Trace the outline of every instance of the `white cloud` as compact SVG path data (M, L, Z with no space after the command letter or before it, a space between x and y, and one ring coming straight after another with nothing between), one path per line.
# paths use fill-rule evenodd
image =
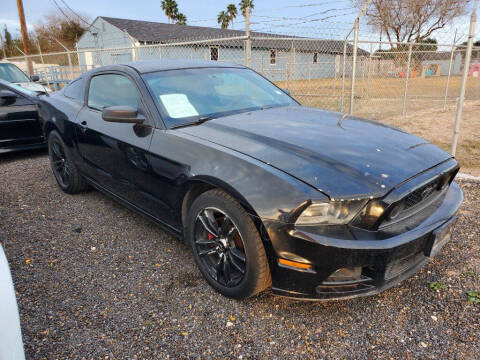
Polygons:
M21 32L20 31L20 24L18 20L0 18L0 28L3 32L4 25L6 25L8 29L12 34ZM33 24L29 23L27 23L27 29L30 31L34 30L33 29Z

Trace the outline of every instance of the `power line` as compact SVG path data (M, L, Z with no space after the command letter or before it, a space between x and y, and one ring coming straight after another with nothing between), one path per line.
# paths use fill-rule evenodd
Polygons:
M295 23L291 24L277 24L279 25L272 24L269 26L275 27L279 27L283 28L292 26L297 25L306 24L304 23L320 22L324 21L327 19L341 17L350 15L357 14L357 12L350 12L352 13L347 13L334 15L328 16L324 18L312 19ZM252 22L252 24L264 24L262 23L258 23Z
M81 20L83 22L89 26L90 26L90 23L88 22L84 19L77 13L67 4L65 0L61 0L64 5L70 10L70 12L77 16L77 18Z
M286 6L275 8L258 9L254 12L276 11L280 10L292 8L299 8L312 7L323 6L327 5L332 2L330 1L332 0L326 0L325 2L319 3L295 5ZM350 0L336 0L335 3L346 2L350 2Z

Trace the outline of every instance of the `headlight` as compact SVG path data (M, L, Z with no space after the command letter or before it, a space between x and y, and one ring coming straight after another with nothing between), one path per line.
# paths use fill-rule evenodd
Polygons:
M296 221L295 225L337 225L349 223L360 211L367 201L368 200L347 200L345 201L334 201L327 203L316 203L311 205L303 211Z

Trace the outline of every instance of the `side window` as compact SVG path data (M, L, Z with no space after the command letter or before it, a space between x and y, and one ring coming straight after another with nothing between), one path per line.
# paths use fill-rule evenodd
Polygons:
M101 110L104 108L112 106L128 106L137 107L141 98L137 88L133 82L125 76L116 74L101 74L93 77L90 82L88 97L88 106L94 109Z
M68 84L64 91L64 96L69 98L72 99L80 101L83 99L83 93L84 95L83 88L83 79L77 79Z

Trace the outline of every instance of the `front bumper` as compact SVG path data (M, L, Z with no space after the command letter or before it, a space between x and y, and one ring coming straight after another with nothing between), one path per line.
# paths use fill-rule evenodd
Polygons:
M376 294L411 276L430 260L432 245L439 230L448 227L452 230L456 219L456 214L463 200L462 190L453 181L440 206L419 225L397 235L385 238L374 232L368 233L364 238L348 239L315 234L307 229L298 229L275 223L266 224L267 229L275 255L269 258L273 285L273 294L303 299L318 300L342 299ZM346 267L362 267L362 278L351 283L331 284L323 283L334 271ZM278 257L312 264L312 269L305 270L279 265Z

